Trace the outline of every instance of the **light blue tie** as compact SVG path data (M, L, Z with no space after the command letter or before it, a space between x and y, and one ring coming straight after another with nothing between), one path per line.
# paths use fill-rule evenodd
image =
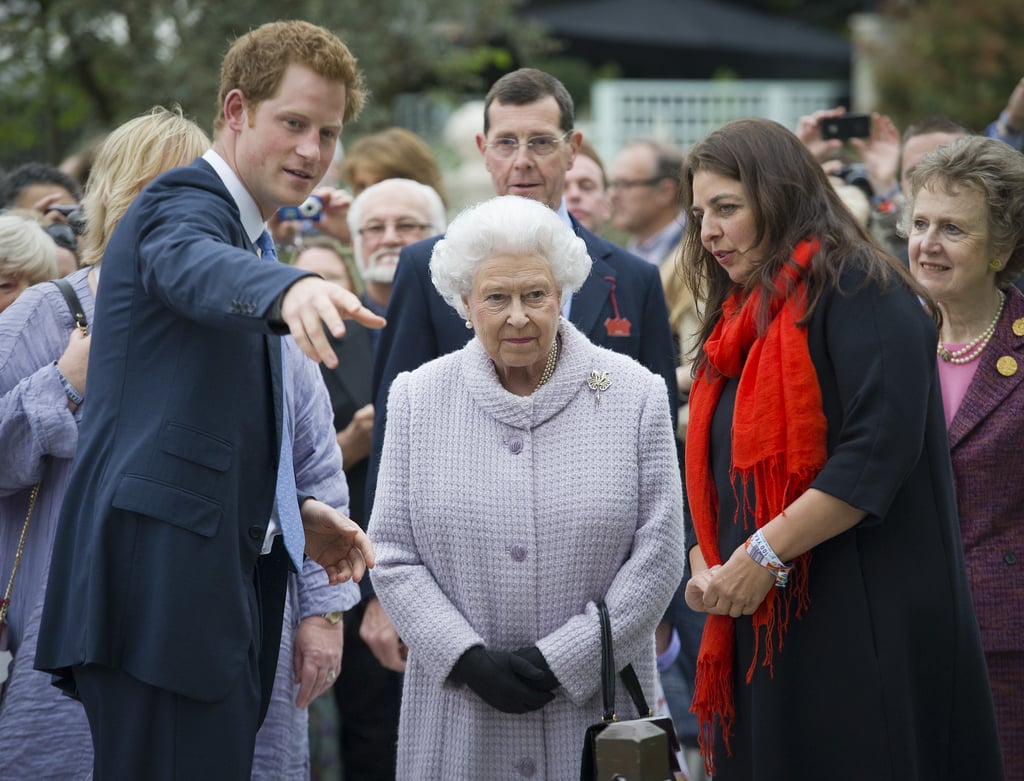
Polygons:
M285 547L298 572L302 572L302 564L305 546L304 531L297 499L292 450L293 446L290 419L288 414L286 353L283 338L277 340L281 351L281 411L282 431L276 487L276 499L278 519L284 539ZM257 240L256 244L262 258L277 262L277 256L273 241L269 233L265 230Z

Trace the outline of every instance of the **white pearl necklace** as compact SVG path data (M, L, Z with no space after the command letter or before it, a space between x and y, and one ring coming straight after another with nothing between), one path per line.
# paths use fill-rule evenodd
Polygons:
M553 373L558 355L558 340L556 335L551 348L547 357L545 366L535 390L547 383Z
M1000 301L997 310L992 320L984 331L978 337L962 347L954 351L948 350L940 340L937 346L937 354L939 358L948 363L962 365L970 362L978 358L987 346L993 335L1004 308L1006 296L1003 291L999 289Z

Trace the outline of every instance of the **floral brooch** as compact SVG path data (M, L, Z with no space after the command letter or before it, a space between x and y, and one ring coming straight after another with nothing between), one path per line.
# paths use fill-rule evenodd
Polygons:
M595 393L595 404L600 403L601 397L601 392L607 391L612 383L608 377L608 372L600 372L596 370L592 370L586 381L588 388Z

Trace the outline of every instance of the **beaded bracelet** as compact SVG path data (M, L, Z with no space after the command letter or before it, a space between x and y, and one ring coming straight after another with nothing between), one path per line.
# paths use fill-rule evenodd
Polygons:
M787 587L789 574L792 568L792 563L786 564L781 561L764 537L763 532L759 529L747 539L745 549L751 559L774 574L776 587L783 588Z
M56 370L58 378L68 399L78 407L84 402L84 396L77 391L60 369L56 361L53 364Z

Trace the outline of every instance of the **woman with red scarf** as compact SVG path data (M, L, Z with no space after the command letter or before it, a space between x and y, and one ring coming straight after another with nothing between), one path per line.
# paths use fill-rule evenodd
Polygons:
M928 298L896 260L877 247L855 221L797 137L773 121L750 119L730 122L693 147L683 168L683 197L690 216L684 237L683 272L704 307L690 408L686 460L691 574L685 593L690 607L708 614L701 646L693 708L700 721L702 752L717 781L908 781L1003 778L984 660L964 569L940 391L935 367L936 325L920 304Z

